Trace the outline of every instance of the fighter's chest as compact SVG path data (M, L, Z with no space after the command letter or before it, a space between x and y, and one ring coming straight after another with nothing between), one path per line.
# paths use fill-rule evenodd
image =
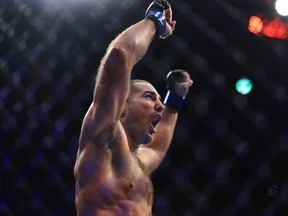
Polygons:
M124 171L123 172L122 174L118 175L115 179L117 182L118 188L121 188L123 192L124 192L126 196L132 199L147 199L147 202L150 203L152 202L153 191L153 187L150 178L147 174L142 164L138 161L136 160L134 164L128 169Z

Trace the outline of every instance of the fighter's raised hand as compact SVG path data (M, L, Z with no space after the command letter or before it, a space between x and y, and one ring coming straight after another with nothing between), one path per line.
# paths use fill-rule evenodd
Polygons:
M145 16L145 18L153 20L155 22L157 30L157 35L158 33L159 37L163 39L170 35L171 35L175 28L176 23L177 22L172 20L172 12L171 5L165 0L154 0L149 6L146 11Z

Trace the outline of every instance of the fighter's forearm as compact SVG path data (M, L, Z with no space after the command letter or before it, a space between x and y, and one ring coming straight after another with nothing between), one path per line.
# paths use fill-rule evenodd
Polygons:
M163 159L171 143L174 131L178 116L178 112L174 109L172 108L166 107L163 113L162 118L156 129L156 134L154 134L153 141L148 144L144 144L140 146L138 151L138 155L141 160L146 167L149 174L151 174L159 165Z
M146 146L149 147L155 150L162 157L164 157L171 143L173 137L176 124L178 118L178 114L177 110L174 109L169 107L165 107L165 109L163 112L162 118L156 129L156 133L153 138L153 141Z
M153 39L156 32L156 28L155 24L152 20L148 19L145 19L133 25L124 31L115 38L110 45L108 49L114 47L121 48L127 56L127 61L129 61L131 67L135 64L143 57L147 50L150 44Z

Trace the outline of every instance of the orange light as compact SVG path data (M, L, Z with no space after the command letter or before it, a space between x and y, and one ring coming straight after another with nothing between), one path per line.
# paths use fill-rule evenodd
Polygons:
M257 16L251 16L249 20L249 25L248 27L249 31L255 34L257 34L261 32L263 28L263 22L261 18Z
M279 18L275 18L275 19L271 21L267 21L267 23L265 23L265 28L263 30L263 34L264 34L269 37L283 39L287 38L288 30L288 25L282 22Z

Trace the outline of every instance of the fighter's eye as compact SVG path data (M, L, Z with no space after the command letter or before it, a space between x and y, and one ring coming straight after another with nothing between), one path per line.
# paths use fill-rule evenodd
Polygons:
M144 97L150 100L153 100L153 98L151 94L148 94Z

